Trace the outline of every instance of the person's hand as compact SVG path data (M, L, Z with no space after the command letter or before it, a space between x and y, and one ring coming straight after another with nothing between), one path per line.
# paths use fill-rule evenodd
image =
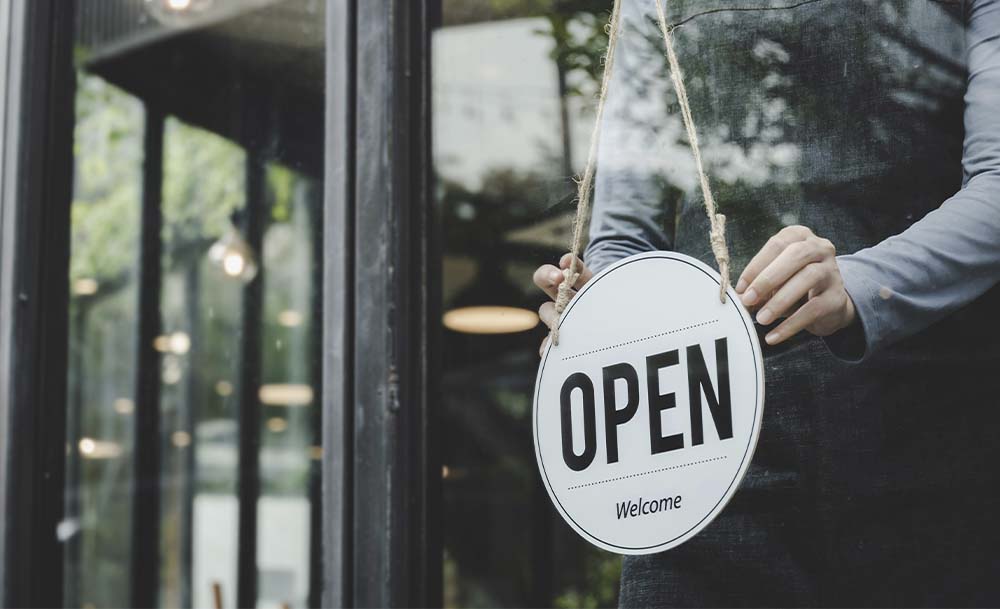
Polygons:
M751 261L741 275L735 288L745 306L757 309L756 320L764 326L787 314L787 319L765 336L767 344L776 345L792 337L804 329L817 336L828 336L852 324L856 316L854 304L845 289L836 258L836 249L829 240L818 237L808 228L801 226L788 226L772 237Z
M539 309L539 317L550 329L557 321L554 302L557 297L559 286L562 282L564 277L562 269L568 269L573 258L573 254L567 253L561 259L558 268L550 264L542 265L535 271L533 278L535 285L542 289L552 300L544 303ZM584 265L583 261L578 258L576 268L580 274L578 279L572 287L572 292L575 296L576 291L580 289L593 277L593 273ZM549 338L545 337L539 349L539 355L543 353Z

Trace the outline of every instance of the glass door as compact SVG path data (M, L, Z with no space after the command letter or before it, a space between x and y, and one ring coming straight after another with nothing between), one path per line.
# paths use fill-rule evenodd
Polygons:
M452 0L443 2L442 24L433 34L433 122L435 190L442 223L443 366L441 387L444 573L444 604L448 607L604 607L617 605L621 559L585 544L555 513L537 472L532 441L531 404L540 343L546 334L536 314L542 295L532 283L532 273L540 263L559 259L569 242L576 185L571 178L582 169L592 124L603 32L609 1L487 2Z
M65 514L58 531L65 550L64 601L67 606L318 606L320 590L320 331L321 325L325 3L317 0L78 0L75 47L77 79L71 243Z

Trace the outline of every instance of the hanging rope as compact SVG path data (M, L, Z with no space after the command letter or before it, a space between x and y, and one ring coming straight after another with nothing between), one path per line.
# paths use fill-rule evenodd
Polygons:
M620 32L621 0L615 0L608 30L608 45L595 119L595 125L592 131L588 156L583 176L578 182L577 205L570 251L573 255L569 267L563 270L563 281L559 284L555 306L556 320L551 329L551 339L554 345L559 345L559 321L572 296L573 287L580 276L578 266L583 240L583 231L590 214L591 194L595 172L600 131L614 64L615 52ZM660 28L664 38L672 80L681 109L683 120L694 157L706 209L711 224L710 241L722 278L720 286L720 301L725 302L727 289L729 285L729 257L725 239L725 216L716 212L715 201L703 166L700 148L686 91L672 41L672 28L667 24L662 0L655 0Z
M704 204L710 223L710 243L721 276L720 289L720 301L725 303L727 290L729 286L729 255L725 237L725 216L716 212L716 205L707 174L704 169L698 137L681 71L673 45L673 27L668 25L662 0L655 0L660 28L664 39L672 79L680 107L689 142L693 155L703 197Z
M572 287L579 278L578 261L581 255L584 228L590 213L591 193L596 166L600 129L606 103L609 84L612 76L620 23L620 10L621 0L614 0L610 24L607 28L609 38L604 70L596 113L594 129L592 131L586 167L582 178L578 182L578 191L577 196L578 204L574 222L571 246L572 259L568 268L563 271L563 280L559 286L555 303L556 321L551 330L551 337L554 345L558 345L559 335L559 321L572 295Z

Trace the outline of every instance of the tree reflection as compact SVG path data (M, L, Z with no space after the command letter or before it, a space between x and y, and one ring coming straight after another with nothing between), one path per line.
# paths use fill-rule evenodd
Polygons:
M899 231L915 219L915 210L932 210L959 187L964 79L959 11L948 3L899 0L820 0L795 8L779 8L795 2L719 0L667 1L670 23L681 23L675 39L720 211L729 215L728 233L736 270L780 227L798 222L839 237L838 248L849 252ZM534 354L542 331L501 341L446 333L444 402L449 418L445 456L451 477L444 486L448 506L446 587L456 605L554 603L563 606L602 606L616 603L618 558L590 549L531 497L537 486L527 412L537 360ZM523 155L545 159L533 172L495 163L472 175L441 175L439 198L444 220L445 300L461 291L490 260L502 265L511 301L542 300L528 280L533 267L553 260L567 247L575 184L566 178L579 171L605 50L609 0L444 0L444 27L522 19L551 44L547 67L556 83L561 124L546 124L559 132L560 150L522 140ZM638 192L675 212L667 215L676 249L711 261L706 218L696 191L691 157L668 76L653 0L625 0L625 28L602 136L602 157L598 168L597 205L613 203L618 193L606 186L606 176L627 171ZM549 518L552 525L534 525L526 539L502 514L479 520L468 519L491 500L515 520ZM521 124L548 102L540 98L518 108ZM500 143L468 137L451 154ZM549 577L553 586L531 587L537 577ZM437 115L436 133L453 119ZM453 264L456 259L471 261L464 272ZM491 553L507 557L501 567Z

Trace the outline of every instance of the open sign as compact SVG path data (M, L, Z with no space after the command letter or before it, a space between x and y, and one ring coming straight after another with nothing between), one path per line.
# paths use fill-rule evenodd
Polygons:
M655 252L624 259L595 276L572 301L561 319L559 346L550 346L543 355L536 383L534 417L536 455L543 481L558 511L577 532L593 544L617 553L638 554L657 552L679 545L707 526L735 493L752 457L761 425L764 389L762 359L752 320L731 291L725 303L719 302L719 275L702 263L679 253Z

